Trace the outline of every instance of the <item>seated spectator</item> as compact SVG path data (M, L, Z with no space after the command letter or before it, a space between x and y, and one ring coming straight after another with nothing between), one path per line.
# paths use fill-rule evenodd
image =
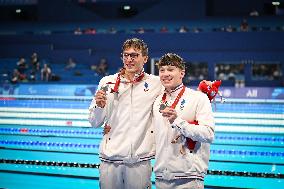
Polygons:
M93 65L92 64L91 69L97 72L95 73L101 76L105 76L108 75L108 66L107 59L105 58L101 58L99 64L97 65Z
M74 69L76 66L76 62L70 57L67 62L65 67L65 71L66 70Z
M18 62L17 63L17 69L21 74L25 74L26 69L27 71L28 65L26 63L26 62L25 58L20 58Z
M51 76L51 68L47 65L49 64L44 64L42 69L41 70L41 80L43 81L46 80L44 81L49 81Z
M117 30L113 27L111 27L108 32L108 33L112 34L116 34L117 32Z
M74 33L75 35L79 35L83 34L83 33L80 27L76 28L78 29L75 29Z
M163 26L160 30L161 33L167 33L168 32L168 28L165 26Z
M231 26L233 25L229 25L226 29L226 32L233 32L234 30L235 29Z
M140 27L137 31L137 33L141 34L145 33L145 31L143 27Z
M13 72L11 80L11 83L15 84L19 82L27 81L26 75L25 74L21 74L18 69L14 69Z
M200 31L200 29L196 27L194 27L193 30L194 33L199 33Z
M92 28L87 28L84 33L87 34L96 34L96 29Z
M40 71L40 64L39 59L37 53L34 52L31 57L31 67L34 72L36 72Z
M240 26L240 31L246 32L249 31L249 27L248 23L246 19L243 19Z
M190 30L185 26L181 26L178 31L180 33L186 33Z
M251 16L256 16L254 17L259 16L259 14L257 10L253 8L251 12L248 14Z

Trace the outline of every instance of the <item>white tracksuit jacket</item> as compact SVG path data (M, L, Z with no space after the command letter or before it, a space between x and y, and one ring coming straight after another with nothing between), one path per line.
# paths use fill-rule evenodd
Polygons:
M210 102L208 98L204 93L187 88L186 89L175 109L176 109L178 116L174 122L171 125L168 120L161 115L159 108L162 101L162 93L155 101L153 109L154 115L154 128L156 147L156 160L154 170L157 179L171 180L183 178L198 178L203 180L208 167L210 149L210 143L212 143L214 136L214 121L213 114ZM171 142L179 133L186 137L189 137L195 141L198 141L193 151L192 152L185 146L186 154L184 155L180 153L181 146L184 144L185 140L178 140L178 142L173 144ZM172 105L181 89L180 88L167 95L167 101L169 105ZM199 121L199 126L187 123L195 120Z
M100 159L107 162L126 163L134 163L152 159L155 155L154 136L152 124L152 107L155 99L162 91L162 86L160 82L159 77L145 73L144 78L140 82L135 84L127 83L125 78L121 77L121 82L119 86L118 93L109 93L110 88L107 93L107 105L103 108L97 107L94 99L89 108L89 121L93 127L98 127L103 125L104 123L110 125L111 129L109 133L103 137L100 147ZM99 83L98 90L108 82L116 83L117 74L103 77ZM109 87L114 88L114 84L108 84Z

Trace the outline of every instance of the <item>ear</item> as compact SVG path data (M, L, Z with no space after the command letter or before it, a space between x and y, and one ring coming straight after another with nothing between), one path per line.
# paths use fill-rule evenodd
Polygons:
M181 73L181 79L184 78L185 74L185 70L181 70L180 75Z
M147 63L148 59L148 56L143 56L143 60L144 64Z

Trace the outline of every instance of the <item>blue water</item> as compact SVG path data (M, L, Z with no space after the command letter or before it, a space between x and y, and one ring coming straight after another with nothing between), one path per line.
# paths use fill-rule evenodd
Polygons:
M86 109L90 106L91 100L1 100L0 103L0 107L20 107L43 108L67 108L82 109ZM213 111L222 112L247 113L267 113L284 114L284 104L282 103L277 104L275 103L225 103L223 104L217 103L215 109L213 104Z
M51 161L59 162L100 164L98 156L99 148L99 144L102 137L102 129L73 127L57 127L20 125L0 125L0 159ZM284 145L284 136L276 134L246 133L236 133L216 132L215 139L211 147L210 156L209 170L245 172L253 172L277 174L284 174L284 153L283 149ZM98 179L99 173L97 168L86 168L36 165L18 164L0 163L0 188L19 189L33 189L37 188L48 189L65 189L69 188L98 189L99 185ZM215 175L209 174L205 179L206 189L216 186L222 187L247 188L283 188L283 178L275 178L253 177ZM30 100L0 100L0 107L50 108L83 109L87 110L90 104L91 100L44 100L32 99ZM268 103L228 103L222 104L216 103L216 110L213 104L213 111L229 113L249 113L272 114L284 114L284 104ZM154 183L154 175L152 175L152 180ZM230 125L229 122L223 125Z

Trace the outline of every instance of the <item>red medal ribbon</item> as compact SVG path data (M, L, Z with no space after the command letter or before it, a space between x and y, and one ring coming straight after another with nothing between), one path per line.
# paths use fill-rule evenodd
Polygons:
M121 82L121 73L118 73L118 75L116 79L116 82L115 83L109 82L106 84L115 84L113 89L111 89L111 93L118 93L118 89ZM145 74L144 73L143 71L137 78L133 78L135 79L131 82L126 82L129 83L135 83L139 82L143 79Z
M136 83L141 81L143 79L145 74L144 73L143 71L136 79L135 77L132 83Z
M176 98L174 102L171 106L171 108L175 109L175 108L179 101L185 91L185 87L183 84L183 87ZM195 147L196 143L196 141L194 141L190 138L187 138L186 136L186 145L189 150L193 151ZM164 93L162 99L162 103L165 103L166 99L166 93ZM198 125L198 122L197 121L193 121L188 123Z
M183 87L176 98L173 103L170 107L171 108L175 109L175 108L179 101L185 91L185 87L183 84ZM165 103L166 101L166 93L164 93L162 99L162 103Z
M120 84L121 78L120 77L120 73L119 73L116 79L116 81L114 87L111 91L113 94L114 92L117 93L118 92L118 88Z

